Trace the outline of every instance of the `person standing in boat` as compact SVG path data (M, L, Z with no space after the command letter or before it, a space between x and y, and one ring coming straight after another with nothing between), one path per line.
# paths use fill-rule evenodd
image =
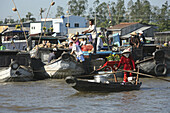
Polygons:
M70 52L71 56L74 52L76 55L77 59L76 60L81 62L85 61L83 54L83 53L78 45L74 42L70 42L69 45L70 46L72 47L71 54Z
M82 34L91 33L92 38L93 42L94 53L96 53L97 39L97 32L95 24L94 26L94 21L95 20L91 19L89 21L89 28L86 30L82 32Z
M122 64L123 66L123 70L131 70L136 71L135 67L135 63L131 55L131 51L129 47L128 49L126 49L122 52L122 56L120 61L118 65L115 69L116 70L118 70ZM129 77L133 76L132 75L132 73L124 72L124 77L123 82L128 82L128 79L127 78L129 73Z

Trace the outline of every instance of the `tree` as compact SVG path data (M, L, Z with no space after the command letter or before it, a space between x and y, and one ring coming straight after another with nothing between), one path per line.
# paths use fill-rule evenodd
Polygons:
M57 6L57 14L55 16L57 17L63 15L65 15L64 10L64 8L60 6Z
M84 15L86 12L86 10L88 6L88 1L86 0L69 0L68 3L69 7L68 8L69 13L72 15L80 16L84 16Z
M112 25L115 25L116 23L116 17L115 14L116 16L116 11L115 6L116 8L116 3L115 2L111 2L109 5L111 16Z
M123 21L125 13L125 11L124 0L118 0L115 8L116 10L116 24L118 24Z
M169 24L170 22L170 18L169 20L170 14L170 5L168 5L168 1L166 1L162 6L160 10L160 14L158 14L158 18L157 22L159 29L157 30L162 31L166 31L170 30Z
M109 23L109 14L107 6L107 3L106 2L102 2L101 5L100 3L98 7L96 7L97 21L97 25L101 27L108 27L108 24L103 24L105 23Z
M45 9L41 8L40 7L40 12L41 20L43 18L42 15L46 10L46 7Z
M3 21L0 21L0 24L3 24Z
M26 20L31 20L31 16L32 16L34 15L30 12L28 12L26 16Z

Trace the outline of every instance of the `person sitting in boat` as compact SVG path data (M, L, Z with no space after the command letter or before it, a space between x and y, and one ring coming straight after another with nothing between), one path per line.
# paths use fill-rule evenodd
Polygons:
M91 19L89 21L89 28L86 30L82 32L82 34L91 33L92 38L93 42L93 44L94 52L92 53L96 53L97 37L97 32L95 24L94 26L94 21L95 20Z
M49 63L54 59L56 59L56 56L57 48L53 48L53 52L49 54L48 63Z
M126 49L122 52L122 56L120 61L118 65L115 69L115 70L119 69L120 66L123 65L123 70L132 70L133 68L133 71L136 71L135 67L135 63L131 55L131 51L129 47L128 49ZM123 82L128 82L127 76L128 78L128 72L124 72L124 78ZM132 75L132 73L129 73L129 77L133 76Z
M76 32L73 38L72 39L73 43L74 41L76 45L80 45L80 42L78 37L79 33L80 32Z
M74 43L76 42L70 42L69 44L72 48L72 50L70 54L73 55L71 54L75 53L77 58L76 60L81 62L85 61L82 50L80 48L77 44Z
M81 40L80 38L80 46L86 45L86 41L83 37Z
M133 32L129 34L131 35L130 39L130 45L134 48L139 48L140 44L140 42L139 37L138 37L136 32Z

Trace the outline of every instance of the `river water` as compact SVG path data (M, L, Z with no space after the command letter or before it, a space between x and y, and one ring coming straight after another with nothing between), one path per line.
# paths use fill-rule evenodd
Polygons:
M129 113L170 113L170 83L165 81L160 80L151 78L140 78L140 81L143 83L140 90L136 91L132 91L115 93L80 93L75 90L66 84L64 80L50 79L38 81L29 82L13 83L0 83L0 113ZM170 79L169 77L165 79Z

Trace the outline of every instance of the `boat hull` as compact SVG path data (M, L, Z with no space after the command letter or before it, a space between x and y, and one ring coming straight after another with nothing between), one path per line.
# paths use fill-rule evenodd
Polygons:
M23 66L20 66L19 68L15 70L10 67L6 68L1 68L0 73L0 82L23 82L30 81L34 80L34 75L31 69Z
M126 91L139 90L142 83L138 83L137 85L135 84L133 84L129 82L124 84L125 83L119 82L110 82L102 83L96 82L92 80L80 80L73 78L70 79L69 77L67 78L66 79L66 84L67 82L70 86L71 84L71 87L78 91L83 92L117 92Z

